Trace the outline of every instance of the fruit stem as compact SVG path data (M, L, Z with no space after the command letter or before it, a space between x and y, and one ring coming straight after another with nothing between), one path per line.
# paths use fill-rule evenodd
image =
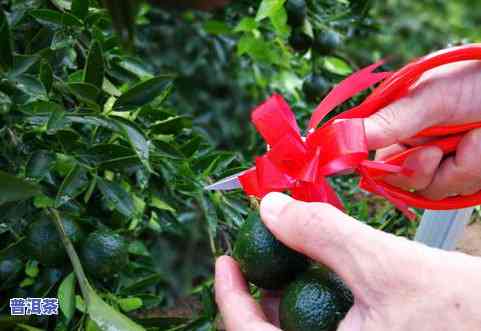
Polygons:
M257 211L259 211L260 207L260 203L259 199L253 196L249 196L249 200L251 208Z
M49 208L49 212L53 215L53 220L67 253L70 260L72 264L75 274L80 286L81 291L85 301L85 302L88 307L90 303L90 293L91 287L88 281L82 266L79 258L74 248L72 243L68 237L63 226L59 212L55 209Z

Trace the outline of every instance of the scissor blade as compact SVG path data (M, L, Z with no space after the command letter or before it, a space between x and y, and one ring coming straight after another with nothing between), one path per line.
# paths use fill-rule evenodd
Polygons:
M239 180L239 176L243 174L244 172L245 171L238 173L225 178L213 184L204 187L205 190L212 190L216 191L221 190L232 190L236 189L241 188L241 185Z

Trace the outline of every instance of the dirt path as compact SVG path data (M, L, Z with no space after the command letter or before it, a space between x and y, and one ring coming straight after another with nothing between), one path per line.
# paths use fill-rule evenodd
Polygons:
M465 233L463 238L458 245L457 250L471 255L481 256L481 222L477 221L472 224L468 226Z

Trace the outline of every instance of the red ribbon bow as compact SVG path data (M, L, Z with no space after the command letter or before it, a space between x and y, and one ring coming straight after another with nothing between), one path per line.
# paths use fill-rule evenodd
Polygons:
M382 196L390 201L408 217L412 219L416 216L409 211L408 207L427 208L436 210L457 209L481 204L481 192L467 196L456 196L437 201L427 199L413 192L409 192L385 183L382 178L389 174L402 172L408 175L413 172L403 167L403 163L410 154L423 147L435 145L442 149L445 155L455 151L464 134L470 130L481 127L481 122L450 126L436 126L420 132L417 136L428 136L437 138L426 144L414 147L382 161L372 161L368 159L369 155L363 123L363 119L409 93L410 88L415 84L424 72L447 63L477 59L481 59L481 44L473 44L445 50L426 56L407 65L396 72L374 72L383 62L376 63L353 74L335 87L313 112L306 137L302 136L294 115L286 101L279 95L275 94L253 111L252 116L253 123L268 145L268 152L256 159L255 166L239 177L242 187L246 193L260 198L272 191L290 191L294 198L310 202L327 202L343 210L342 203L335 192L326 180L327 176L351 172L355 172L361 175L360 187L368 191ZM335 108L358 93L382 81L382 83L358 106L335 116L317 129L318 124Z

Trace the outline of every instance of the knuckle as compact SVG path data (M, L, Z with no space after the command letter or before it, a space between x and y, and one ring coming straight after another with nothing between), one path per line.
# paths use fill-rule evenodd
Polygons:
M481 180L474 183L472 183L463 188L462 192L460 193L462 196L466 196L474 194L480 191L481 191Z
M421 195L431 200L438 201L443 199L449 195L441 189L427 186L427 188L420 192Z
M371 120L381 129L386 136L393 137L398 137L398 131L396 128L397 110L395 105L389 105L382 110L376 113L371 116Z
M426 177L422 177L417 180L418 181L413 181L411 185L411 188L417 191L422 190L428 187L431 181L431 179Z

